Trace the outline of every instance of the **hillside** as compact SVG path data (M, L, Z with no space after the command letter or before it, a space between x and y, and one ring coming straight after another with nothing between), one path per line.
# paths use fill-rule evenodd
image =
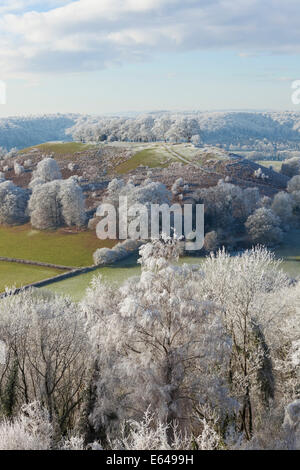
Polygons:
M134 177L137 184L148 178L150 171L152 180L161 181L171 188L175 180L181 177L189 184L192 193L196 189L215 186L221 178L242 187L258 187L262 195L272 195L281 190L285 190L287 185L288 177L243 158L238 155L213 147L199 149L190 145L140 145L125 143L121 145L69 143L59 144L54 142L24 149L15 157L3 162L0 166L0 172L5 168L5 177L11 180L18 186L27 187L32 177L32 172L38 163L43 157L52 155L58 163L64 179L77 174L86 198L86 205L88 210L94 210L100 202L109 181L115 177L127 179ZM16 176L13 168L15 160L22 165L28 160L32 161L23 174Z

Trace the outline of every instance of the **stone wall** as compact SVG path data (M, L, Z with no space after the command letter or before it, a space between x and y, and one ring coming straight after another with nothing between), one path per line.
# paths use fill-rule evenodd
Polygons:
M16 295L25 290L27 290L31 288L37 288L44 287L51 284L67 279L98 269L100 267L92 265L94 266L84 267L85 268L72 269L72 270L62 274L30 284L27 285L20 288L14 289L13 294L14 295ZM6 293L2 293L4 294L0 294L0 299L5 297L9 294Z
M4 257L0 257L0 261L7 262L11 262L29 265L33 265L42 267L46 267L71 271L69 270L74 270L74 267L67 266L41 262L31 260L27 260L15 258Z

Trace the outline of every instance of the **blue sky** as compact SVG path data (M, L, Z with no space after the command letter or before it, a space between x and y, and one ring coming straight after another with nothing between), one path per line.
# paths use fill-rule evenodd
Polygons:
M206 110L229 109L300 109L291 103L291 82L300 78L300 1L288 0L284 3L277 0L184 0L55 0L43 2L35 0L2 0L0 7L0 78L7 83L7 105L0 105L0 115L62 112L101 113L166 109L199 109Z

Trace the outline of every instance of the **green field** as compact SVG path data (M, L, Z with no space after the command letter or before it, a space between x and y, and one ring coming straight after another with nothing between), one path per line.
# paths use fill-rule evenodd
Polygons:
M267 168L268 168L271 166L274 168L272 169L279 172L281 170L282 162L283 161L279 161L275 160L276 161L270 160L262 160L260 161L256 161L256 163Z
M93 264L92 254L97 249L105 246L112 247L116 242L112 240L99 240L96 236L95 231L90 231L70 232L62 229L57 231L40 231L34 230L28 225L14 227L0 227L0 256L24 259L74 267L88 266Z
M36 148L40 150L46 154L54 153L56 157L62 157L73 156L77 152L79 152L90 149L96 147L92 144L86 144L78 142L67 142L63 143L48 143L37 145L37 146L21 150L21 153L24 153L33 149Z
M101 267L94 271L55 283L45 287L42 289L54 293L71 296L73 300L77 301L82 299L94 276L101 275L104 282L112 283L116 283L116 285L120 285L128 279L135 276L140 276L141 268L137 261L137 256L134 255L111 266ZM204 258L202 257L184 257L179 259L179 264L187 263L188 264L198 264L203 262Z
M115 167L114 171L119 174L124 174L132 170L136 169L139 165L147 166L151 168L160 167L164 167L168 165L168 160L173 159L172 155L164 149L160 147L154 148L144 149L138 152L132 157L128 160Z
M20 287L41 280L49 278L61 273L62 271L50 268L38 267L40 266L25 265L17 263L12 263L0 262L0 292L4 291L6 287Z
M136 262L136 257L131 257L112 266L99 268L95 271L53 284L43 288L52 292L71 296L76 301L80 300L83 296L93 277L97 275L102 274L103 280L110 283L114 282L118 285L122 284L127 279L140 274L140 267ZM277 257L283 259L281 266L282 270L294 277L300 277L300 230L294 230L287 234L286 233L283 243L275 252ZM204 257L194 257L193 256L180 258L180 263L196 264L203 263Z
M93 277L101 274L104 281L120 285L131 277L140 275L140 265L137 265L135 256L116 263L112 266L102 267L94 271L75 277L58 282L45 287L42 289L58 294L69 295L73 300L78 301L82 299L86 290L89 286Z

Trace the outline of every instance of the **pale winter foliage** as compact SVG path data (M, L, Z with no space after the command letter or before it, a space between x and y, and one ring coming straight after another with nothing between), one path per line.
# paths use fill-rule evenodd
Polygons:
M27 405L22 406L20 415L12 421L5 419L0 424L0 450L48 450L50 449L53 433L53 428L50 422L47 410L42 408L38 402L34 402Z
M28 196L28 192L22 188L16 186L10 181L5 181L5 179L2 183L0 180L0 224L16 225L25 223L28 219L27 210Z
M126 258L138 250L142 243L141 241L128 239L115 245L112 249L106 248L101 248L96 250L93 255L94 265L104 265L111 264L115 262Z
M208 252L215 251L218 247L219 243L218 242L218 235L216 231L211 231L206 234L204 240L204 249Z
M202 144L221 145L232 151L247 151L252 150L252 154L258 158L277 155L283 160L290 156L295 157L299 148L299 135L300 115L296 112L195 112L190 113L168 112L141 114L134 116L105 117L101 116L92 117L84 116L78 118L74 126L67 130L67 134L71 134L74 140L92 142L137 141L150 142L155 141L188 142L192 141L196 145Z
M165 204L170 205L172 197L172 193L167 189L166 185L160 182L155 182L148 178L143 181L142 184L138 185L131 179L126 182L124 180L114 178L109 184L105 195L96 213L97 216L101 217L102 208L105 208L105 204L109 204L115 208L116 218L117 218L116 231L116 239L119 235L119 217L128 211L120 208L120 203L126 202L128 210L133 209L132 215L128 215L128 222L134 221L138 216L139 214L143 214L147 218L148 228L144 223L144 229L146 226L146 234L143 238L148 239L149 229L151 222L151 215L150 210L151 204L155 204L160 205ZM137 222L136 232L141 231L141 228ZM107 251L109 257L114 256L115 252L113 253ZM104 251L100 252L102 258ZM130 225L128 225L128 229L130 229ZM147 211L144 213L144 208ZM107 258L106 253L104 258Z
M293 220L293 211L294 205L293 198L287 193L282 191L278 193L274 196L273 202L271 208L274 214L279 217L283 226L288 229Z
M207 236L205 248L209 251L224 245L228 247L234 246L238 238L245 233L245 223L248 217L259 207L260 199L260 195L257 188L242 188L236 185L227 182L221 179L216 186L201 189L193 193L194 200L198 203L204 204L205 218L205 232ZM213 232L217 234L217 244L210 247L207 244L212 235L208 235Z
M23 166L16 162L14 164L14 171L16 176L20 176L25 170Z
M171 242L164 244L159 242L142 246L141 251L142 274L139 281L129 282L120 289L108 289L99 278L94 280L93 287L88 293L83 307L91 325L90 335L95 348L96 358L102 373L97 406L92 416L93 422L100 424L109 423L110 410L114 409L119 418L126 417L125 410L132 411L129 416L140 419L149 406L156 410L160 419L169 424L177 419L183 429L189 429L190 423L186 422L186 416L191 413L194 403L209 403L218 410L222 420L226 413L231 414L236 403L228 397L225 377L231 348L229 339L224 330L221 312L210 302L204 301L198 293L198 286L202 276L200 271L185 267L172 266L167 258L175 258L179 248L172 246ZM101 335L104 327L108 335ZM124 394L124 386L130 393ZM104 376L106 369L109 375Z
M64 225L82 227L85 222L85 206L83 193L81 188L72 177L67 180L56 180L46 183L37 184L33 188L28 207L32 226L39 229L43 229L56 228Z
M36 180L42 181L45 183L50 182L54 180L58 180L62 178L60 170L57 163L53 158L50 158L46 157L48 158L43 158L37 165L37 169L33 172L32 181Z
M253 214L249 216L245 224L250 239L254 244L258 243L270 245L279 243L282 239L283 235L280 225L281 222L279 217L270 209L263 207L256 210Z
M253 432L255 413L264 408L274 397L274 379L270 348L275 339L272 335L280 332L279 322L282 315L286 314L284 295L279 294L288 288L289 282L287 276L278 269L278 264L272 254L261 248L256 248L239 256L231 257L223 251L209 257L203 265L204 278L200 288L207 297L215 302L223 311L226 329L232 340L232 351L229 371L230 377L232 394L240 401L240 409L236 417L241 430L250 438ZM254 414L253 408L254 404L256 409Z
M296 156L299 151L299 129L300 117L298 112L198 112L166 112L147 114L139 114L135 116L101 116L93 117L89 116L65 115L24 116L0 119L0 159L7 154L6 150L16 146L20 149L46 142L68 140L107 142L120 141L191 141L197 145L201 143L227 146L231 151L248 150L254 150L253 154L258 157L279 155L282 159Z
M0 389L1 409L10 417L19 411L24 403L39 401L45 405L49 414L49 419L63 430L67 429L74 420L74 416L83 397L85 384L88 373L88 351L87 342L80 313L76 306L67 299L44 295L38 295L33 291L27 291L17 296L9 295L0 302L0 339L6 344L6 365L0 365L1 372Z
M261 179L263 180L268 178L268 175L264 174L261 168L257 168L259 169L255 170L253 176L256 178Z
M211 425L204 420L201 421L202 429L200 436L193 436L190 434L184 434L178 430L178 425L174 424L170 430L170 425L163 423L159 419L157 423L156 417L147 410L144 415L142 421L129 420L124 422L121 427L121 437L111 442L111 448L115 450L190 450L212 450L217 449L220 442L220 437ZM171 430L172 436L172 440L170 443L169 436Z
M295 175L297 176L293 176L288 183L287 188L288 192L293 193L297 191L300 191L300 175Z
M119 196L126 196L128 201L128 206L136 204L142 204L148 206L151 204L157 204L170 203L172 195L165 185L159 182L154 182L147 178L141 185L135 185L131 179L126 183L120 179L113 179L109 184L104 202L110 203L117 207L119 203Z
M141 276L127 281L122 287L103 282L101 277L95 277L82 302L74 305L70 300L34 291L28 291L16 296L11 291L0 302L0 339L7 347L7 362L0 366L0 444L3 448L120 449L132 450L139 449L299 449L300 313L300 290L298 282L292 282L280 269L280 264L270 252L259 247L231 257L223 250L208 257L201 265L176 264L182 245L175 240L165 239L143 245L140 249ZM33 411L29 428L25 417L29 414L22 406L27 403Z

